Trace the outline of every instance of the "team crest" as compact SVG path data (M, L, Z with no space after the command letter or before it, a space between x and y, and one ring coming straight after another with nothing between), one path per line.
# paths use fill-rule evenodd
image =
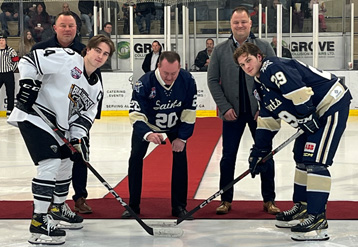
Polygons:
M82 88L81 88L75 84L72 84L68 96L70 100L69 109L69 114L68 119L69 119L74 115L80 115L81 110L82 111L86 111L92 107L95 104L89 96L87 92Z
M152 99L156 97L156 88L154 87L152 87L151 92L149 96L149 99Z
M140 88L144 86L143 85L141 81L136 81L133 85L133 90L135 90L138 94L140 89Z
M71 71L71 76L75 79L79 79L81 77L82 73L82 72L78 67L74 67Z

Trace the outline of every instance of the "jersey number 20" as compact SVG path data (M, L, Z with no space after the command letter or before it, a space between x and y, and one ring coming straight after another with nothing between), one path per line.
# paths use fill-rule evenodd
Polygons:
M162 129L165 129L170 128L176 125L178 118L176 114L176 112L172 112L168 114L164 113L160 113L156 114L156 126L157 126Z

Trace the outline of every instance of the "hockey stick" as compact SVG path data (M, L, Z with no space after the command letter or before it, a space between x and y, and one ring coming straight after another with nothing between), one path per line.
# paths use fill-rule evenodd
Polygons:
M144 223L140 217L132 210L114 190L104 179L88 162L84 161L86 165L91 171L109 191L121 204L136 220L144 229L147 233L154 236L163 237L181 237L183 234L183 230L179 228L153 228ZM32 107L35 111L43 120L57 135L65 144L71 151L73 153L78 152L76 148L72 145L62 132L46 117L36 105Z
M250 174L250 168L236 178L222 189L218 191L214 194L204 201L199 205L190 211L182 217L178 219L174 222L162 222L158 221L148 222L146 223L152 226L176 226L199 210L207 205L213 200L217 197L221 195L232 187L239 181L241 180L249 174ZM299 129L297 132L267 155L259 162L256 165L260 163L261 162L263 163L272 158L275 154L281 150L298 137L304 132L303 130Z

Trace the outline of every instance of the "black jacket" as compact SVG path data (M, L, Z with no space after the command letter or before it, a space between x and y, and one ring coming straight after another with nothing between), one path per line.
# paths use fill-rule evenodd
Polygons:
M152 51L146 55L144 60L142 66L143 71L146 73L152 70L150 69L151 65L151 62L153 51ZM159 51L159 57L161 55L161 51ZM156 65L156 69L157 67L158 61L157 61ZM159 60L159 58L158 56L158 60Z
M207 71L208 66L205 66L206 60L210 58L209 57L207 53L207 49L203 50L198 53L194 63L199 69L201 71Z
M40 49L44 49L50 47L62 47L58 41L57 39L57 35L55 34L53 37L48 40L41 42L37 43L33 46L31 50ZM74 41L66 48L70 48L80 54L81 54L82 51L86 46L80 42L76 39L74 39ZM99 103L98 106L98 111L96 117L96 119L100 119L101 114L102 104L103 98L102 98ZM100 68L99 70L99 68L94 72L97 74L101 81L102 85L103 85Z

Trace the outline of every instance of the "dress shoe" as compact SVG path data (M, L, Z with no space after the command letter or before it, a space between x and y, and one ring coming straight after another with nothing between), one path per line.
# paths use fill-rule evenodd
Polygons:
M277 207L276 206L274 202L272 201L267 201L269 202L264 202L263 207L264 211L270 214L276 215L277 214L281 212L279 208Z
M231 203L226 201L222 201L220 205L216 210L216 214L220 214L219 215L223 214L227 214L231 209Z
M92 213L92 210L90 206L86 203L86 199L84 197L80 197L80 198L76 200L74 208L75 211L80 213L83 214L88 214Z
M128 219L133 218L133 217L128 210L126 210L122 213L121 218L124 219ZM140 208L132 208L132 209L136 214L140 214Z
M188 212L185 208L181 207L177 207L179 208L173 208L172 211L172 216L180 218L183 218ZM192 215L188 217L184 220L192 220L195 218Z

